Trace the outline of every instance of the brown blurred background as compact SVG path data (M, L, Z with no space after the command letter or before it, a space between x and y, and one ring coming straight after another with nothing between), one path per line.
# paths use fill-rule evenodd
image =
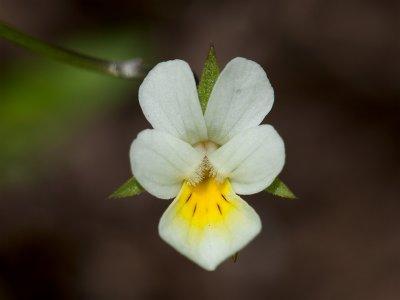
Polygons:
M255 60L265 68L275 90L275 106L265 122L272 123L286 141L287 163L281 177L300 198L294 201L278 199L263 193L246 198L262 217L263 230L259 237L241 252L237 263L227 261L212 273L204 271L181 256L159 239L157 231L158 220L169 203L144 194L134 198L110 200L106 196L131 175L127 149L139 131L149 126L138 107L137 90L140 80L131 82L114 79L51 62L28 53L0 39L0 299L342 299L400 299L400 203L399 199L400 61L400 5L398 1L260 1L182 1L0 0L0 18L33 35L92 54L119 59L141 56L150 61L180 58L189 62L198 75L211 41L215 44L221 67L234 57L241 56Z

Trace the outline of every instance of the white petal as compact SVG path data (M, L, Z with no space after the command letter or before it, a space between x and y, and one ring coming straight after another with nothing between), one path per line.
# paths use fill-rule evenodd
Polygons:
M242 130L259 125L264 118L272 108L274 97L273 89L269 81L265 72L260 65L252 61L242 58L235 58L228 63L217 80L210 97L205 114L206 125L207 125L209 139L221 145L227 142L229 139Z
M245 130L238 134L227 143L209 155L208 159L213 166L218 176L230 178L233 187L236 193L241 194L253 194L261 191L270 185L283 168L285 160L285 150L283 140L272 126L268 125L262 125Z
M205 269L212 271L223 261L240 250L254 238L261 231L261 222L259 216L249 205L233 192L228 181L221 184L212 178L194 187L185 182L178 196L167 209L160 220L159 227L160 237L179 252Z
M144 188L150 193L158 198L167 199L175 197L178 193L184 179L188 178L198 167L203 159L203 155L188 144L171 135L161 131L148 129L141 132L131 145L130 156L132 171L135 177Z
M153 127L153 128L165 131L191 144L207 139L207 133L204 119L199 102L196 86L193 74L188 64L180 59L160 63L153 68L148 74L141 85L139 91L139 101L144 114Z

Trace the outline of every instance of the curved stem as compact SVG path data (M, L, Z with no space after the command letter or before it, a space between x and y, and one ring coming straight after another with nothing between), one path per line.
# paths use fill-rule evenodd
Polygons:
M109 61L93 57L71 50L66 49L53 45L47 43L26 34L0 21L0 36L7 40L36 53L49 58L63 62L70 65L95 71L116 77L128 79L138 78L138 77L142 76L142 70L143 68L142 59L138 58L122 61Z

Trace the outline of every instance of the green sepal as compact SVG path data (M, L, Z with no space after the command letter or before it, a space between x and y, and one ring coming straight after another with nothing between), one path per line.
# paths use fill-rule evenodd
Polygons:
M209 98L215 83L219 75L220 71L217 62L215 50L214 46L211 46L208 53L201 76L200 81L198 87L198 94L200 103L203 113L205 112Z
M286 184L284 184L277 176L273 182L266 190L267 192L279 197L291 199L295 199L297 198L292 191L288 188Z
M144 189L134 177L132 177L128 180L108 197L114 199L119 198L123 198L137 195L144 191Z

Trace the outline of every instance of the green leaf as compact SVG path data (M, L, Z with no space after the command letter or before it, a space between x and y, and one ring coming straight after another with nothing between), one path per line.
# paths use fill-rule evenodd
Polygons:
M114 199L119 198L123 198L137 195L144 191L144 189L134 177L132 177L119 187L116 191L112 193L109 197Z
M205 62L200 81L198 87L198 93L201 107L204 114L211 93L215 83L219 75L220 71L217 63L215 50L213 45L211 46Z
M295 199L297 198L291 190L278 178L276 178L273 182L266 190L268 192L276 196L283 197L281 198Z

